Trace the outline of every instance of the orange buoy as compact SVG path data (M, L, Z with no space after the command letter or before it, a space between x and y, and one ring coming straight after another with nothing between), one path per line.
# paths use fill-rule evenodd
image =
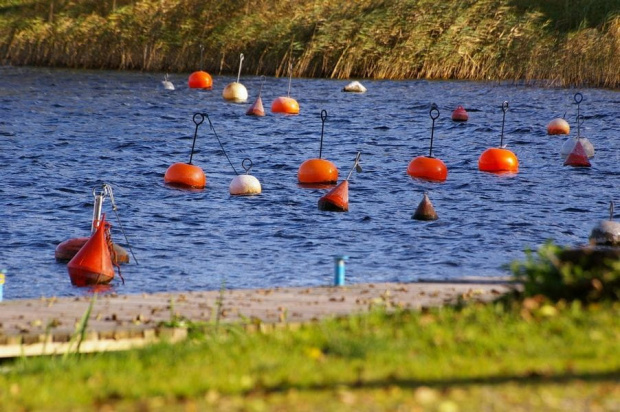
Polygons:
M189 76L188 83L189 88L196 89L205 89L209 90L212 89L212 78L210 74L204 71L195 71Z
M448 171L446 165L439 159L431 157L422 156L418 156L409 163L407 170L408 175L417 178L433 181L441 182L447 180Z
M325 211L344 212L348 211L348 180L344 180L339 184L318 200L318 210Z
M67 262L71 260L90 238L86 237L79 237L66 240L60 243L55 250L55 259L59 262ZM113 246L114 250L113 259L115 264L124 264L129 263L129 254L124 248L119 245L114 243Z
M265 113L261 97L259 95L256 100L249 108L246 113L246 115L263 116L265 116Z
M441 182L446 180L448 172L445 164L439 159L432 157L433 141L435 120L438 118L440 113L436 104L432 103L429 115L432 120L431 136L430 145L429 156L419 156L411 160L407 169L407 173L412 177L432 181Z
M491 172L506 172L517 173L519 164L516 155L508 149L500 148L489 148L483 152L479 158L478 166L480 171Z
M561 135L559 134L567 135L570 131L570 127L568 123L565 119L561 118L555 118L548 123L547 127L547 131L548 135Z
M294 114L298 114L300 109L298 103L295 99L288 97L278 97L272 102L271 111L274 113Z
M453 121L467 121L468 119L468 114L466 110L460 105L459 105L452 113L451 117Z
M110 251L108 245L110 241L109 236L109 223L105 222L105 214L99 223L95 232L73 258L67 263L67 268L72 284L76 286L84 286L109 283L114 277L114 269Z
M564 166L583 167L591 167L591 164L589 160L585 149L579 138L575 144L572 150L567 157L564 163Z
M438 218L437 214L427 194L425 192L423 198L419 204L416 210L412 216L412 219L426 221L437 220Z
M316 158L312 159L308 159L302 163L298 170L298 179L299 183L306 184L324 183L331 184L337 183L338 177L338 169L332 162L325 159Z
M186 188L203 189L206 185L206 176L202 168L191 164L183 163L174 163L165 171L164 182L167 184L176 187Z

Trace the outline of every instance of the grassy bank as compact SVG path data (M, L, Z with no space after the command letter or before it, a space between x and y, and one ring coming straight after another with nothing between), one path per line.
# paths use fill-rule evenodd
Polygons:
M0 410L315 410L328 411L356 410L463 410L617 410L620 391L617 382L620 377L620 359L618 355L620 305L608 303L586 305L562 302L555 304L531 297L522 303L479 304L391 314L379 311L363 316L322 322L291 331L281 330L266 334L250 333L233 326L220 326L220 331L194 324L191 340L177 345L163 345L122 353L17 360L0 366Z
M240 52L245 55L243 74L287 76L290 62L294 76L307 77L401 79L485 79L545 80L556 85L582 85L618 88L620 84L620 12L615 1L603 0L487 0L453 1L409 0L309 1L239 0L222 2L213 0L87 0L76 2L65 0L0 0L0 62L7 64L179 72L203 69L216 74L236 74Z

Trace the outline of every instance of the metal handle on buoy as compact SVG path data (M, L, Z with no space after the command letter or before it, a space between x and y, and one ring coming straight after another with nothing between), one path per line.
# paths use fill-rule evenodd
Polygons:
M508 111L508 107L509 107L508 101L504 101L502 104L503 117L502 124L500 139L500 148L504 147L503 146L504 129L506 112Z
M239 83L240 76L242 65L244 58L243 52L242 54L241 52L240 56L239 71L238 69L237 83Z
M438 107L435 103L432 103L431 107L429 111L429 115L432 120L431 137L429 153L429 157L433 158L432 153L434 135L434 132L435 120L439 117L440 113Z
M577 139L581 138L580 137L580 128L583 123L583 117L580 113L580 104L583 100L583 96L581 93L577 92L574 96L574 100L577 105L577 115L576 119L577 123Z
M321 159L322 155L322 151L324 132L324 128L325 122L327 118L327 111L323 109L321 112L322 127L321 132L320 142L319 159Z
M201 125L204 121L205 115L201 113L195 113L192 119L196 126L195 129L195 133L193 138L193 142L190 157L189 163L191 166L194 152L197 135L199 125ZM196 121L198 116L200 116L200 121Z
M292 80L292 64L290 60L289 63L289 81L288 88L287 97L290 97L291 84Z
M251 159L249 158L245 158L242 162L242 167L246 173L247 174L249 174L249 172L253 166L253 163ZM249 166L246 166L246 161L249 162Z

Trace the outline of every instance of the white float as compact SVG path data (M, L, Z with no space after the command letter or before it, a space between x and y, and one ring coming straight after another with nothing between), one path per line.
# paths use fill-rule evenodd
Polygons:
M165 90L175 90L175 87L171 81L169 81L168 76L168 74L166 74L164 80L161 82Z
M350 92L363 93L367 91L367 90L361 83L357 81L353 81L344 87L343 90L345 92Z
M576 143L578 138L568 138L564 143L560 151L562 158L566 158L572 151ZM579 139L589 159L594 157L595 150L592 144L588 139L584 137L580 137Z
M570 133L570 126L566 120L562 118L556 118L551 120L547 126L547 131L548 135L553 135L564 134L566 135Z
M260 194L262 190L261 185L257 178L251 175L245 174L247 175L241 175L235 176L231 182L229 187L229 191L231 195L237 195L241 196L254 195Z
M222 95L225 100L231 101L237 103L242 103L246 102L248 98L248 94L247 90L245 86L239 82L242 65L244 59L244 55L240 53L240 60L237 81L228 84L223 90Z

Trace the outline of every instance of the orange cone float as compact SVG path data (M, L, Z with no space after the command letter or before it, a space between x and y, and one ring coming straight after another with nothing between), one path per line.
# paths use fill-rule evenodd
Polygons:
M261 86L260 87L257 99L256 100L250 107L247 111L245 115L252 115L262 117L260 116L265 116L265 113L261 97L262 89L264 82L265 78L266 77L262 76Z
M419 204L416 210L412 216L412 219L418 220L429 221L439 219L430 200L427 194L425 192L423 198Z
M551 120L547 126L547 131L548 135L567 135L570 131L570 127L568 123L565 119L561 118L556 118Z
M359 164L361 152L358 152L354 161L354 165L346 179L332 189L325 195L318 200L318 209L322 211L347 212L349 199L348 196L348 181L354 169L361 173L361 168Z
M290 93L292 77L292 67L289 62L289 80L288 93L286 97L277 97L272 103L271 110L273 113L298 114L300 110L298 102L294 99L290 97Z
M324 133L324 126L327 115L326 110L322 110L321 115L322 125L320 145L319 158L310 159L303 162L298 169L298 183L311 187L316 187L316 185L327 184L335 184L338 179L338 170L332 162L321 158L322 154L323 139Z
M412 177L430 181L441 182L446 181L448 173L446 165L439 159L433 157L432 155L434 128L435 121L439 116L439 111L437 105L433 102L429 113L432 120L431 138L429 156L419 156L413 159L409 164L406 172Z
M164 183L175 187L193 189L203 189L206 185L206 176L203 170L199 167L192 164L192 159L194 152L198 128L204 121L205 115L201 113L194 113L193 120L196 126L189 163L177 163L173 164L166 170L164 178ZM200 119L198 120L199 115Z
M508 108L508 102L504 101L502 105L503 117L499 148L490 148L483 152L479 158L478 165L480 171L495 173L518 173L518 160L515 154L509 150L503 147L503 139L505 119L505 115Z
M114 277L114 268L110 252L109 225L105 220L105 214L99 223L95 232L82 248L71 260L68 264L67 268L72 284L76 286L85 286L109 283Z
M189 88L196 89L205 89L209 90L212 89L212 78L210 74L204 71L200 70L191 73L188 80L188 84ZM200 45L201 51L200 64L201 68L203 64L203 56L204 46Z
M459 105L452 113L451 117L453 121L461 121L463 122L468 120L468 114L466 110L461 106Z
M564 166L583 167L591 167L591 164L589 160L586 152L584 148L579 139L578 139L573 149L564 162Z
M223 98L230 101L237 103L243 103L247 101L248 95L247 90L244 85L239 82L242 65L244 58L243 54L240 54L240 60L237 81L229 84L225 87L222 93Z

